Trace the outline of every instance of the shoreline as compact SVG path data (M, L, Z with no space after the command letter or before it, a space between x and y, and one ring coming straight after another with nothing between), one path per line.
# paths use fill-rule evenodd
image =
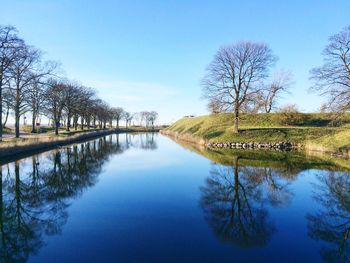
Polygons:
M210 149L216 149L214 148L223 149L239 149L246 150L250 149L259 150L284 151L286 152L291 151L297 151L304 152L307 154L317 153L321 153L340 158L349 159L350 155L349 151L341 152L343 151L332 151L324 147L306 142L304 143L299 143L281 142L277 143L265 142L261 143L243 142L211 142L202 138L194 136L188 133L185 134L168 130L160 130L161 134L186 142Z
M0 156L1 160L0 163L3 163L3 160L17 159L18 156L22 156L38 152L42 152L64 146L70 145L76 143L82 142L112 134L132 133L153 132L159 132L159 129L150 130L146 129L118 129L114 128L112 129L106 129L90 131L86 130L84 131L73 132L72 134L65 137L56 136L48 137L43 137L27 138L17 141L6 141L0 143Z

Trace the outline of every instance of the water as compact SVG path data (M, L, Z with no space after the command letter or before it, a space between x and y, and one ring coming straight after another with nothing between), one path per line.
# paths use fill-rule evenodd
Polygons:
M179 144L164 136L150 133L137 135L124 134L108 136L91 141L35 155L2 165L1 169L0 226L1 262L255 262L347 262L350 250L348 240L350 228L350 178L348 161L306 157L300 154L254 151L206 151L189 145Z

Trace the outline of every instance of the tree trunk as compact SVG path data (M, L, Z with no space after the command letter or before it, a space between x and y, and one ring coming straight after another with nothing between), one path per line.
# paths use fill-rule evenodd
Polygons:
M9 113L10 109L8 104L7 108L5 120L3 122L2 127L5 128L8 120ZM0 139L1 141L1 137Z
M76 131L78 127L78 118L77 114L74 114L73 118L74 128Z
M32 119L32 128L31 133L35 133L36 132L35 128L36 114L35 110L33 110Z
M59 121L55 120L55 135L58 135L59 125Z
M66 130L66 131L70 131L71 121L71 117L69 112L67 115Z
M272 105L269 101L266 106L265 104L265 111L266 113L270 113L272 108Z
M20 124L20 116L18 111L20 110L16 110L15 115L15 137L18 138L20 137L20 128L19 130L20 126L19 128Z
M117 120L117 127L115 128L119 129L119 117Z
M239 120L239 112L238 108L235 108L234 113L234 133L238 133L239 132L238 128Z
M3 101L2 94L2 79L0 81L0 141L2 141L3 133L2 115L2 110L3 112L2 106L3 108L2 103L2 99ZM2 78L2 76L0 77Z
M16 92L15 110L15 134L16 138L19 138L20 136L19 125L20 127L20 100L19 87L17 83Z

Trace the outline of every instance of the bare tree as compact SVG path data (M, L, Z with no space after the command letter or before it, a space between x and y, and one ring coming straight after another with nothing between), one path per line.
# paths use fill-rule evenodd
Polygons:
M3 102L2 109L4 116L2 123L2 127L5 128L7 123L10 110L11 102L11 96L9 96L9 90L7 89L6 88L3 92ZM3 110L6 109L6 111ZM1 141L1 137L0 139Z
M113 109L114 119L116 120L117 124L117 129L119 129L119 122L122 118L124 113L124 109L120 107L117 107Z
M85 87L82 90L81 94L81 98L79 102L79 111L81 122L81 128L83 131L84 127L84 121L86 122L88 130L90 127L90 123L92 115L95 114L96 118L99 115L100 105L103 101L97 98L96 97L96 93L93 89Z
M325 95L329 97L328 106L334 110L342 112L350 110L350 26L346 26L340 33L334 35L329 38L329 43L323 51L324 60L324 64L320 67L315 68L311 70L311 79L315 81L312 90L318 91L321 95Z
M62 82L57 80L51 79L48 84L49 86L46 93L45 108L46 111L49 117L54 121L55 133L57 136L58 134L58 130L60 126L60 122L62 117L63 109L65 106L66 101L65 90L65 84Z
M266 88L259 96L261 101L261 105L266 113L270 113L272 109L275 109L277 100L283 93L287 93L292 83L292 77L290 72L282 71L278 71L274 76L270 83L266 86Z
M78 106L82 89L77 83L67 81L65 86L64 89L64 93L65 101L64 108L67 121L66 126L66 131L70 131L71 124L71 120L74 112Z
M6 86L8 88L8 71L11 65L15 61L16 54L15 50L16 46L22 42L17 36L17 31L14 27L10 26L0 26L0 142L2 139L3 127L4 127L2 118L3 112L3 101L4 103L3 92ZM6 119L7 120L8 113L9 111L7 107ZM8 100L6 103L8 107L9 105Z
M41 52L34 47L28 45L21 39L17 37L17 31L13 26L0 26L0 141L2 137L3 124L3 118L5 118L5 124L11 109L15 116L16 137L20 136L20 117L29 110L32 114L32 132L35 132L35 125L39 114L44 113L53 123L55 127L55 133L57 134L62 121L65 125L68 132L70 129L72 120L76 130L80 119L81 129L86 125L89 130L92 125L96 128L96 122L98 122L100 128L106 128L109 121L111 128L115 118L117 121L117 127L119 127L119 122L122 117L123 108L112 108L104 101L98 98L94 90L80 85L74 82L67 80L53 79L53 73L58 65L53 62L41 63ZM126 118L126 124L131 121L132 117L131 115ZM3 111L4 104L6 111Z
M248 97L260 91L262 87L262 82L268 75L269 69L276 60L272 53L271 49L267 45L250 42L239 42L232 45L223 47L218 51L213 60L207 69L207 73L203 80L203 89L204 97L218 101L223 105L233 111L234 115L234 132L238 133L239 114L241 110L241 107Z
M29 107L31 112L32 112L32 127L31 131L32 133L36 132L35 125L36 127L36 121L44 104L46 97L45 98L46 89L46 85L42 83L41 84L39 80L34 80L32 86L31 84L27 92L28 98L27 97Z
M207 109L208 109L210 113L215 114L216 114L227 111L225 109L225 105L219 100L215 98L211 98L208 103L207 105Z
M128 124L131 125L131 123L132 119L136 118L134 117L140 115L136 113L134 114L132 114L128 112L124 111L123 117L125 121L125 126L126 130L128 128Z
M158 113L156 111L152 111L148 113L147 117L147 121L152 127L153 130L154 128L154 123L158 117Z
M134 123L134 125L136 121L136 125L142 126L143 116L142 118L142 113L140 112L135 112L133 115Z
M142 111L138 114L140 114L140 125L141 127L144 123L145 126L148 126L148 119L147 121L149 113L150 112L144 111Z
M37 66L40 61L41 52L37 49L29 46L23 43L22 45L17 47L15 51L16 53L16 58L9 68L10 79L9 82L10 95L13 103L11 107L14 112L15 116L15 134L17 138L19 137L20 133L19 134L20 116L23 115L28 109L27 98L28 90L30 86L37 77L37 75L32 73L37 71Z

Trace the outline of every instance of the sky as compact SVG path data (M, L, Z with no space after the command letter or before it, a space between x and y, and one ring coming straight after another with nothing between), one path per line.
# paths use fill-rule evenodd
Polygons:
M324 98L308 91L312 83L309 79L309 70L322 64L322 52L330 36L342 30L345 26L350 25L350 0L344 0L249 0L245 1L233 0L126 0L122 1L101 0L1 0L0 25L14 25L26 42L43 50L46 59L59 61L65 76L97 90L99 96L113 106L119 106L131 112L147 110L156 110L159 114L159 124L172 123L184 115L201 115L207 113L206 102L202 97L201 80L205 74L205 70L216 52L222 46L244 40L263 42L269 45L278 59L273 70L286 70L292 72L294 81L290 94L283 97L279 104L295 103L301 111L310 112L318 110Z

